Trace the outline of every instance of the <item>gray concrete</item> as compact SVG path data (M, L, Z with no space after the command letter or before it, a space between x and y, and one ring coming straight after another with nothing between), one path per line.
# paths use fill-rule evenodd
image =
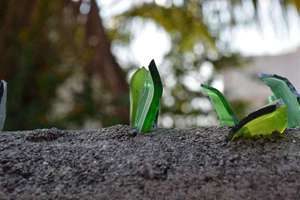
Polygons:
M260 139L255 141L243 140L228 143L225 139L230 129L224 128L198 128L181 130L177 129L159 129L147 135L134 135L131 129L127 126L118 125L113 127L103 129L75 131L63 131L55 129L20 132L3 132L0 136L0 199L24 200L29 199L140 199L278 199L300 199L300 130L289 130L284 138Z

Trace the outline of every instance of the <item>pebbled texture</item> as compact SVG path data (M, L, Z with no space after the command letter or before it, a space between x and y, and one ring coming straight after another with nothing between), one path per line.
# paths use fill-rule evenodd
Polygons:
M227 142L226 139L229 129L225 128L162 129L156 130L146 135L137 134L128 126L119 125L108 128L94 130L68 131L63 131L55 129L14 132L3 132L0 136L0 199L299 199L300 192L300 129L288 129L285 138L276 138L252 140L239 140L235 142Z

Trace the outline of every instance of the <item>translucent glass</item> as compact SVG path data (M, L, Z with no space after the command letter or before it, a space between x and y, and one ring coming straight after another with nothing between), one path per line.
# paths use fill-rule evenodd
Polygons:
M1 80L0 83L0 131L2 131L5 123L6 113L6 109L7 93L7 83L5 81Z
M238 120L232 109L230 105L224 96L220 91L215 88L211 87L207 85L202 84L202 91L207 95L208 95L215 110L217 114L221 125L224 126L235 126L238 122Z
M285 78L277 75L261 74L260 77L270 88L277 99L282 99L287 106L288 112L288 127L292 128L299 127L300 127L300 118L299 95L295 88L288 79Z
M233 128L230 137L231 141L241 137L246 138L252 138L258 136L266 136L271 135L275 132L282 134L286 129L288 125L288 117L287 106L281 103L276 103L276 105L271 105L254 112L249 115L244 119L240 123L237 127Z
M131 126L139 131L139 132L144 133L151 131L153 127L155 127L157 123L157 120L160 107L160 102L163 90L163 88L159 73L153 59L149 65L149 71L144 68L139 69L133 76L130 83L130 114Z

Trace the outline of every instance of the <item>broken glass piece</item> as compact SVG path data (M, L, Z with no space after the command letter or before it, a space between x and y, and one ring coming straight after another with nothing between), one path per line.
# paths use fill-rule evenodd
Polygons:
M7 93L7 83L5 81L1 80L0 83L0 131L2 131L5 123L6 113L6 109Z
M300 109L299 105L300 101L300 96L296 89L295 88L289 80L283 77L277 75L267 74L260 74L259 77L264 81L266 85L268 85L277 99L282 99L285 104L287 105L288 113L288 127L291 128L300 127Z
M152 128L157 126L158 113L159 113L160 106L160 102L162 95L163 91L163 87L160 76L155 63L153 59L148 66L151 75L154 87L154 92L152 101L150 106L149 111L145 120L144 123L142 131L145 132L147 132L151 130Z
M133 76L130 83L130 114L131 126L138 129L138 131L143 133L151 131L152 128L157 126L157 120L160 107L160 100L163 92L163 88L159 73L156 66L156 65L153 59L149 65L149 71L144 68L139 69Z
M147 116L149 112L151 103L153 99L154 93L154 85L152 80L151 75L149 71L147 71L147 75L144 80L143 87L143 88L140 94L137 107L135 122L135 128L137 128L139 132L147 132L144 128L144 124L146 120Z
M271 135L275 132L282 134L285 130L287 128L288 122L287 106L281 101L277 101L272 104L258 110L248 115L248 116L241 120L239 124L232 128L229 137L230 140L234 140L240 138L251 138L259 136L267 136Z
M207 85L203 84L201 84L202 90L206 95L208 95L217 114L221 125L224 126L235 126L238 122L238 120L235 114L234 113L232 108L222 93L218 90L217 89Z
M136 113L138 105L138 101L139 101L141 95L144 88L144 83L146 79L147 76L149 76L149 72L143 67L139 69L133 74L130 84L130 122L132 127L136 127L138 125L136 124L135 123Z
M268 101L270 104L279 99L276 98L276 96L272 95L268 97Z

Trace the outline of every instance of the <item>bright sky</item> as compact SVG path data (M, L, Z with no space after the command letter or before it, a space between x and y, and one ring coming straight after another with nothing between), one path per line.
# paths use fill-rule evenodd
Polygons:
M299 20L296 20L297 16L296 12L289 12L288 15L290 32L274 31L274 26L271 24L284 23L281 21L273 21L280 12L279 7L272 7L272 12L266 12L262 12L261 17L263 24L261 31L254 25L244 26L238 27L232 31L231 35L232 39L231 43L232 48L246 55L250 56L253 55L276 54L292 51L300 46L300 27ZM138 65L144 65L149 62L150 59L154 58L159 63L161 62L164 56L168 51L170 47L170 41L168 36L164 31L164 30L154 25L154 23L145 23L137 21L134 30L134 38L129 48L129 51L125 52L119 49L114 49L118 57L121 61L127 59L129 56ZM102 8L101 13L102 17L107 20L112 16L121 12L129 8L131 5L140 3L140 0L123 1L117 0L98 0ZM270 0L263 1L260 1L262 10L267 11L270 9ZM166 0L155 0L156 3L163 5L168 1ZM183 0L176 0L179 5ZM153 0L144 0L148 2Z
M294 50L300 46L300 25L296 11L292 10L288 13L289 31L283 30L276 30L276 26L271 24L279 24L283 26L284 22L281 15L281 11L279 6L270 6L270 0L265 0L260 2L261 9L266 12L262 12L260 17L263 25L262 30L258 30L257 26L254 25L246 27L242 27L236 28L233 32L232 41L232 45L234 49L236 49L246 55L278 54Z

